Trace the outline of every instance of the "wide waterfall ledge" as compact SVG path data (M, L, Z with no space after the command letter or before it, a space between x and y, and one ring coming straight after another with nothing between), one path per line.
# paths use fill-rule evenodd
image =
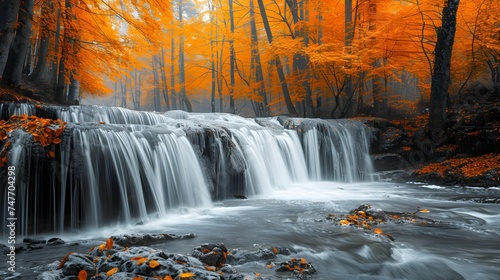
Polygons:
M19 219L19 234L26 235L47 232L67 232L117 223L129 224L148 221L166 215L170 209L185 207L210 207L213 201L231 198L235 195L248 196L263 194L272 190L289 188L294 182L317 181L334 181L347 182L372 181L374 177L369 151L371 132L363 123L352 120L328 120L281 117L250 119L223 113L188 113L181 111L172 111L165 113L141 112L115 107L85 106L35 106L30 104L0 103L0 117L6 121L13 115L27 115L67 122L59 144L44 147L33 139L33 135L19 129L14 131L1 143L3 148L8 149L8 165L16 168L16 186L17 212ZM5 207L0 210L2 219L6 224L7 212ZM7 189L0 193L0 201L7 201ZM6 170L2 168L2 182L6 177ZM48 149L54 157L47 157Z

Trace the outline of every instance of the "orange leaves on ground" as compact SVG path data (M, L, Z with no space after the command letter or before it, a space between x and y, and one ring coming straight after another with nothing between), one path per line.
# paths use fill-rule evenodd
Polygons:
M383 233L383 231L379 228L375 228L374 231L375 235L376 234L382 235Z
M114 267L116 268L113 268L109 270L106 272L106 276L109 277L113 275L117 272L118 272L118 268Z
M78 274L78 280L86 280L87 278L87 272L85 270L81 270Z
M151 260L149 263L149 267L154 269L155 268L159 266L160 265L158 261L156 260Z
M60 136L64 130L66 123L60 120L55 120L40 118L34 115L30 116L24 114L22 115L12 115L8 121L2 120L0 122L0 141L4 141L8 139L10 133L17 129L22 129L33 136L34 141L40 143L43 147L47 147L53 144L60 144L62 141ZM0 166L3 166L7 161L7 149L11 142L7 142L0 153ZM56 156L54 151L48 151L47 156L52 158Z
M479 176L489 171L496 169L500 169L500 154L493 154L488 154L477 157L467 158L453 158L440 163L432 163L419 169L415 171L416 174L420 174L422 175L426 174L437 173L441 176L445 176L447 174L451 174L467 178Z

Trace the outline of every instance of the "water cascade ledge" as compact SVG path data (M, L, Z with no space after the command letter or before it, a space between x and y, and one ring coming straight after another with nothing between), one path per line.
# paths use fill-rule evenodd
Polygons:
M285 188L294 182L320 180L351 182L372 180L373 171L369 153L369 129L358 121L290 118L286 117L250 119L228 114L199 114L171 111L164 114L134 111L116 107L78 106L64 107L6 103L0 105L0 114L3 120L15 114L35 115L42 118L61 119L68 123L61 137L61 144L51 147L55 153L55 158L46 157L46 149L33 140L33 136L21 130L15 130L5 142L12 142L7 163L16 167L16 202L20 235L48 232L66 232L112 224L145 222L164 215L172 208L185 207L210 207L212 201L230 198L235 194L248 195L263 194L275 188ZM0 194L0 200L6 202L7 196L5 188ZM0 214L5 224L7 216L6 209L2 209ZM0 177L4 183L6 173L3 167Z

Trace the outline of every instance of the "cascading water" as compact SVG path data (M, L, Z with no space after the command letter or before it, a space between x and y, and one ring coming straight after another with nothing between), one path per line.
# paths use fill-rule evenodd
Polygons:
M62 137L62 143L55 147L55 158L47 158L44 148L23 131L15 131L8 140L12 142L9 154L9 164L16 166L19 178L17 182L19 213L22 217L21 235L45 232L69 231L118 223L134 223L165 215L171 208L186 207L208 207L212 201L231 197L235 194L246 195L262 194L273 188L285 188L294 182L312 180L330 180L348 182L371 180L372 168L368 152L369 148L367 128L362 124L354 121L328 121L308 119L278 118L252 120L228 114L191 114L175 111L164 114L131 111L126 109L94 106L77 106L65 107L18 104L0 104L0 113L4 120L15 114L25 114L54 119L59 118L68 123ZM1 192L1 200L5 201L7 193ZM8 213L2 212L2 220L6 219Z

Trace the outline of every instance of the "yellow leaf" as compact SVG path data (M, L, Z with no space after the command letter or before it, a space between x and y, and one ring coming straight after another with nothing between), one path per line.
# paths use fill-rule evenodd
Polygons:
M342 220L338 223L340 223L340 225L350 225L350 222L346 220Z
M375 234L383 234L383 231L379 228L375 228L374 231Z
M306 258L301 258L300 261L301 259L301 264L307 264L306 260L304 259Z
M142 258L137 260L137 265L140 265L145 262L148 261L148 258L144 258L146 257Z
M160 265L158 261L156 260L151 260L149 263L149 267L152 268L158 267Z
M110 270L106 272L106 276L109 277L115 274L118 270L118 268L114 267L116 268L110 269Z
M195 276L193 273L187 272L185 273L183 273L179 274L180 279L188 279Z
M105 244L100 244L102 245L99 245L98 249L101 251L104 251L105 247Z
M425 208L425 209L420 210L419 212L424 213L429 213L430 211L429 210Z

